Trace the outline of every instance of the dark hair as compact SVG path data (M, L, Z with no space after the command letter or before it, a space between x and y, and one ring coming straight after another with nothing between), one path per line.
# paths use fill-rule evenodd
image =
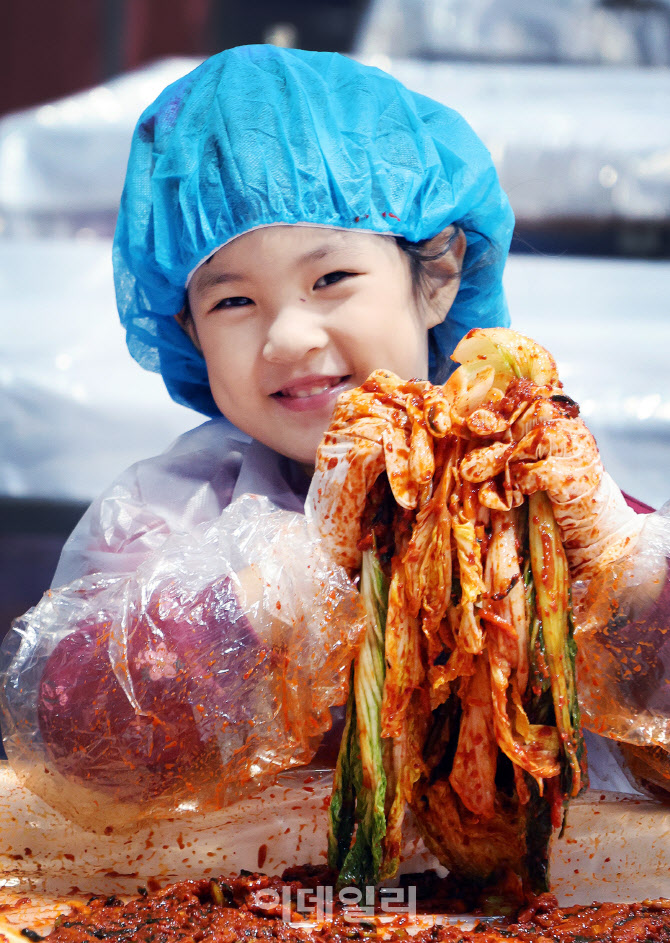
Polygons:
M427 279L426 266L430 263L438 260L446 255L450 250L456 238L463 230L456 224L451 227L451 231L448 236L436 243L435 238L412 242L401 236L395 236L396 244L409 258L412 281L416 291L420 291L424 286ZM456 272L453 277L460 276L462 272Z
M178 314L179 319L183 326L190 321L194 320L193 319L188 292L186 292L185 297L184 304L181 310Z
M449 252L458 234L462 231L459 226L453 225L449 234L441 240L427 239L416 242L410 242L403 236L395 236L396 245L408 256L413 289L416 297L420 297L429 279L427 272L427 267L430 263L438 260ZM444 383L448 377L451 365L445 361L432 331L428 331L429 362L433 365L432 373L434 383ZM453 278L462 276L462 272L454 272Z
M455 240L462 231L468 239L469 233L457 224L453 224L450 233L440 240L428 239L415 242L411 242L401 236L395 236L396 245L409 257L411 279L415 293L419 296L428 280L427 266L432 262L437 261L449 252ZM432 378L435 383L444 383L456 365L445 360L433 333L429 330L428 335L429 355L432 366ZM477 262L454 273L452 278L468 275L491 263L492 243L488 236L476 232L472 234L488 242L488 248Z

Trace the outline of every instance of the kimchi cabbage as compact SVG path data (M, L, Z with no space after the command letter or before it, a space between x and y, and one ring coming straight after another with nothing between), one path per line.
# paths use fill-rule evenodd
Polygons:
M542 491L527 497L514 485L514 465L537 424L577 415L577 407L563 392L554 362L546 351L516 332L494 329L471 331L453 353L460 366L443 387L420 381L405 382L385 371L375 371L361 387L341 396L318 454L311 513L336 560L360 576L360 589L368 614L368 633L355 662L330 809L329 864L339 872L341 884L372 884L395 875L399 865L404 812L410 808L427 846L452 873L483 884L512 873L535 894L548 889L548 852L551 835L562 826L568 803L586 784L586 758L577 699L569 569L550 501Z

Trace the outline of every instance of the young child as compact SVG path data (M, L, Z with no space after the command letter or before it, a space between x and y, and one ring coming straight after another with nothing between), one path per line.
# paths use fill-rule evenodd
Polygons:
M390 76L339 55L257 46L223 51L165 90L141 117L134 134L114 246L117 303L131 354L142 366L161 373L171 397L210 418L159 456L133 466L92 505L65 546L53 584L55 588L93 574L130 575L155 555L171 535L191 533L244 494L263 494L280 508L302 512L316 450L340 392L360 385L375 368L440 382L449 374L451 350L469 329L509 324L501 278L513 228L513 215L486 149L458 114L403 87ZM161 677L148 713L135 711L102 643L99 626L85 625L58 646L43 675L37 712L48 754L73 780L95 779L91 758L103 723L120 745L103 757L114 781L130 776L129 790L155 796L171 770L176 775L216 749L191 711L193 676L215 661L222 644L166 618L160 626L160 640L187 668ZM646 520L627 507L616 486L603 476L603 488L588 507L583 501L572 539L585 566L616 546L619 557L635 543ZM228 675L232 666L217 662L213 674ZM250 650L254 649L253 629L245 628ZM558 506L568 499L560 491L552 496ZM552 461L551 449L537 459Z
M160 372L173 399L217 420L182 438L166 457L134 469L92 507L66 548L53 585L60 585L88 572L127 571L166 534L212 517L235 496L250 491L268 494L285 506L301 510L308 481L300 464L309 464L338 392L366 377L366 369L388 363L388 344L406 344L385 315L390 301L405 314L410 275L413 281L411 307L430 305L437 313L427 325L431 379L443 380L454 345L471 327L509 324L501 280L514 220L486 149L459 115L406 89L388 75L337 55L284 50L260 46L225 51L164 91L140 119L134 136L114 246L114 264L118 306L132 356L145 367ZM323 332L308 349L258 355L267 377L233 375L252 342L241 330L274 314L266 303L243 306L254 285L228 282L226 290L212 299L211 275L225 270L251 277L254 266L269 275L268 251L285 244L287 256L277 266L323 247L323 265L304 270L296 304L297 333ZM368 328L347 302L355 328L356 362L333 363L331 350L345 343L336 332L328 349L324 333L340 330L337 312L349 295L359 298L361 282L366 293L358 303L367 317L377 316ZM285 386L311 377L333 389L316 403L313 396L279 395ZM307 452L282 441L293 426L313 426ZM230 332L216 340L220 374L210 386L209 339L215 329ZM417 363L397 363L399 370L426 375L424 329ZM285 268L267 280L278 290L286 278ZM203 300L219 307L220 315L204 317ZM436 294L448 282L442 308ZM385 267L368 276L366 265ZM375 258L357 257L371 248ZM455 222L463 235L452 235Z

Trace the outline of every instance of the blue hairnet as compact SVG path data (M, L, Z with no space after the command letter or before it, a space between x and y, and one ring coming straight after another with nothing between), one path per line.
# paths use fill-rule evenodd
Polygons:
M239 235L263 225L300 223L392 234L414 242L433 237L454 222L466 231L467 247L460 290L445 322L432 330L430 378L437 375L460 338L470 329L509 323L502 287L502 273L513 229L513 216L486 148L459 114L424 96L413 93L388 74L335 53L304 51L257 45L230 49L214 56L168 88L143 112L134 133L114 244L114 262L117 303L131 354L143 367L160 372L173 399L211 416L220 414L211 396L204 360L173 317L185 305L187 276L210 254Z

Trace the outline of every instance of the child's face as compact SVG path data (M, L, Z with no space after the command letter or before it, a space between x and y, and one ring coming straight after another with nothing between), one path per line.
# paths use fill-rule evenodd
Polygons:
M213 397L222 413L237 427L282 454L306 464L314 464L316 450L331 417L338 394L361 384L375 368L389 369L405 379L427 376L427 329L434 323L413 290L408 259L392 238L379 235L303 226L272 226L249 232L221 249L195 272L187 291L193 320L190 329L205 358Z

